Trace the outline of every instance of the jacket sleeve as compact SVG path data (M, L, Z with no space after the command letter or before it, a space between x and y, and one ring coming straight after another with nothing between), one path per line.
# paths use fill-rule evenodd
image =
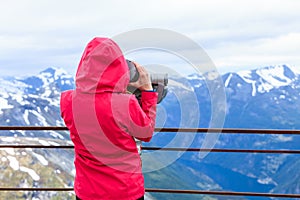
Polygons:
M65 124L69 130L72 124L72 120L71 116L73 116L67 113L73 112L72 111L72 90L69 90L61 93L60 102L60 112L61 116L65 123Z
M156 113L157 97L157 93L155 92L149 92L143 91L141 97L141 104L140 106L138 102L135 98L135 97L131 99L130 104L130 115L131 119L130 121L130 125L128 128L129 133L134 137L145 142L149 142L152 138L155 126Z

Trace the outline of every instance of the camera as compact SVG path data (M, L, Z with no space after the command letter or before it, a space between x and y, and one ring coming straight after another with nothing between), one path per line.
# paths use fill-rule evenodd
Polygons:
M167 86L168 84L168 74L151 74L150 72L150 77L152 86L154 90L154 91L158 93L158 99L157 104L158 104L164 99L167 94L168 90ZM127 64L130 72L130 82L136 82L139 78L139 73L135 65L132 61L126 59ZM128 86L127 89L127 90L135 95L138 100L140 100L141 96L141 92L139 89L132 86Z

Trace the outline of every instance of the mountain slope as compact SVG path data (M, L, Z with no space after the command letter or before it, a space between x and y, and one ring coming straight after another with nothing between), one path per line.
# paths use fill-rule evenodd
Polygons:
M281 66L272 66L259 69L226 74L222 76L226 94L227 109L224 127L232 128L267 129L300 129L300 82L300 75L290 67L285 65ZM258 154L222 154L211 153L203 159L199 158L199 153L185 153L178 162L188 167L204 173L218 184L221 188L236 191L249 191L266 192L270 191L286 193L298 193L299 189L299 179L291 179L292 174L288 172L296 172L299 167L299 162L292 164L291 160L296 160L298 155ZM214 148L258 149L298 149L300 140L300 137L296 135L262 135L228 134L221 134ZM208 90L202 76L197 75L191 75L189 80L198 99L201 119L199 127L209 127L211 112L211 103ZM159 145L163 146L171 144L175 139L177 135L165 134L157 134L149 145ZM167 109L180 110L180 105L173 104L171 96L180 96L181 88L172 88L168 97L161 105ZM193 138L189 138L193 141L190 147L200 147L203 143L205 139L204 135L198 134ZM176 118L169 118L165 124L167 126L172 126L172 124L180 124L180 117ZM245 180L236 187L231 180L235 177L239 180ZM192 109L189 111L191 116L195 116ZM171 116L176 113L169 112ZM217 181L222 179L222 183ZM184 90L181 95L184 96ZM179 78L177 81L182 82Z
M1 159L0 160L0 165L1 171L0 176L1 180L0 187L7 187L9 188L14 187L18 188L19 187L31 188L38 187L40 188L55 187L61 188L66 187L72 187L73 185L74 170L72 166L68 166L68 162L64 162L64 158L68 158L68 160L72 160L73 154L72 150L53 150L25 148L2 148L0 152ZM73 192L57 192L31 191L23 192L0 192L0 199L41 199L45 200L52 199L73 199L74 195ZM65 145L65 142L61 140L47 139L47 141L42 139L29 138L21 137L23 138L13 137L0 137L0 144L25 144L38 145L42 144L55 145ZM56 160L52 159L56 156Z
M8 77L0 79L1 84L0 93L0 116L1 114L0 125L11 126L63 126L64 124L60 117L59 104L61 91L72 89L74 86L74 82L73 78L61 69L49 68L40 73L36 76L12 78ZM59 138L64 139L65 135L58 134L55 132L41 132L37 134L31 132L30 136L36 135L39 137L49 137L49 133L54 138ZM27 136L28 133L21 131L15 131L12 133L16 136Z
M174 160L173 164L157 171L145 173L147 187L160 186L164 188L209 189L217 190L252 191L269 192L267 191L297 193L300 189L300 184L297 173L300 164L297 160L297 156L290 155L260 154L222 154L210 153L204 159L200 159L198 153L185 153ZM239 128L288 129L300 129L300 74L288 66L271 66L259 69L224 74L222 78L226 95L226 109L226 115L224 127ZM14 78L10 77L0 78L0 125L11 126L19 125L42 126L64 126L59 114L59 98L61 91L74 88L74 79L61 69L49 68L35 76ZM157 127L209 127L211 122L212 102L205 79L208 75L201 76L196 73L185 78L181 77L171 77L169 83L169 93L162 103L158 105ZM217 148L280 149L298 149L300 137L293 135L244 135L240 134L230 135L221 134L215 146ZM165 133L156 133L150 143L142 145L147 146L200 147L205 139L203 134ZM24 138L33 137L40 141L44 138L48 140L56 140L69 141L68 132L42 131L2 131L0 135L18 138ZM60 152L41 151L43 155L50 163L57 163L62 170L68 170L73 167L73 159L71 154ZM169 153L153 160L143 160L144 168L158 165L169 159ZM243 184L233 184L231 180L243 180ZM153 198L161 199L161 194L152 194ZM225 197L215 196L211 199L226 199ZM184 197L180 195L175 197L179 199ZM60 159L65 159L62 165ZM65 158L59 156L65 154ZM292 176L296 178L288 178Z

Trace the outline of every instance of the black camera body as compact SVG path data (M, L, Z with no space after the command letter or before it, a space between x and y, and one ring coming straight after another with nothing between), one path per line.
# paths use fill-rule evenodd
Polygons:
M167 94L168 90L167 86L168 84L168 74L150 74L151 83L154 90L154 91L158 93L158 99L157 104L158 104L164 99ZM130 60L126 60L130 73L130 82L136 82L139 78L139 73L136 68L135 64L131 61ZM127 90L135 95L138 100L140 100L141 96L141 92L139 89L132 86L128 86L127 89Z

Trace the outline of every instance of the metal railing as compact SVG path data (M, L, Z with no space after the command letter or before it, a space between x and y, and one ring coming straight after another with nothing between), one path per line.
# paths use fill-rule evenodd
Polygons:
M203 133L207 133L238 134L263 134L300 135L300 130L291 130L269 129L233 129L227 128L221 129L199 128L156 128L155 132L165 133L168 132L182 132ZM221 191L195 190L162 189L158 188L145 188L146 192L155 193L166 193L189 194L216 195L227 196L247 196L260 197L283 198L300 198L300 194L267 193L245 192ZM248 149L220 149L212 148L214 149L191 148L175 148L153 147L143 147L142 150L167 151L178 151L201 152L214 152L218 153L222 152L227 153L261 153L284 154L300 154L300 150L288 150L284 149L274 150ZM48 130L55 131L65 131L69 130L65 127L56 127L52 126L46 127L24 126L0 126L0 131L8 130L9 131L13 130L32 131L44 131ZM23 144L9 145L1 144L0 148L52 148L56 149L60 148L65 149L71 149L75 147L72 145L49 146L39 145L31 145ZM0 191L73 191L73 188L69 187L65 188L55 188L51 187L47 188L13 188L1 187Z

